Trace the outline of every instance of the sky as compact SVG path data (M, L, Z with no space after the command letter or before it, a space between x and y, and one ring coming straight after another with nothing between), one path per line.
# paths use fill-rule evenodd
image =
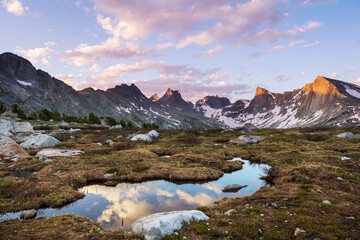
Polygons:
M148 97L155 93L162 95L169 88L180 91L184 99L194 101L209 95L217 95L227 97L232 101L244 98L249 100L254 96L256 87L260 86L273 92L283 92L303 87L307 83L313 82L319 75L354 83L360 85L360 0L354 0L100 0L0 0L0 53L11 52L28 59L37 69L41 69L79 90L89 87L106 90L122 83L130 84L134 83Z

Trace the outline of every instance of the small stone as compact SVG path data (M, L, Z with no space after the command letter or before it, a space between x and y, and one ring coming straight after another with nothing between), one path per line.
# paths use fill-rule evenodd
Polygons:
M59 170L53 174L58 175L61 171L62 170Z
M19 217L23 220L35 218L37 214L37 210L33 209L29 210L26 210L21 213Z
M114 142L110 139L108 139L107 138L106 143L109 143L107 144L111 146L115 144L115 142Z
M104 174L104 178L110 178L114 176L115 176L115 174L111 174L107 173L108 174Z
M262 229L259 228L258 231L261 236L263 233Z
M44 161L48 159L49 158L45 155L41 155L39 159L40 160Z
M302 233L305 233L305 231L299 228L296 228L294 234L294 236L297 236Z
M102 146L102 143L98 142L97 145Z
M17 157L10 160L13 162L16 162L20 159Z
M316 192L323 194L324 193L321 189L317 189Z
M53 160L49 159L48 159L43 162L45 163L53 163Z
M277 204L275 203L271 203L271 204L274 208L278 208Z
M70 139L73 140L75 139L75 136L70 136Z
M340 177L337 177L337 180L344 181L344 179Z
M325 200L321 202L324 204L331 205L332 204L329 200Z
M351 220L355 220L355 217L351 216L350 217L346 217L346 219Z
M117 138L124 138L122 137L124 136L121 135L117 136Z
M232 213L236 213L236 209L231 209L227 211L224 213L224 214L228 216L230 216Z

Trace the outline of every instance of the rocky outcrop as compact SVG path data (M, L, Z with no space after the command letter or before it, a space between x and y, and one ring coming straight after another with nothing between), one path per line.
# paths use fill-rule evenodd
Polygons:
M257 144L259 142L264 140L266 138L259 136L254 136L246 135L242 135L235 139L231 140L230 139L230 143L243 144Z
M155 130L152 130L146 134L137 134L133 136L132 135L131 141L141 141L150 142L154 140L152 139L159 137L159 133Z
M53 137L50 136L45 134L40 134L36 136L35 136L20 144L21 147L28 149L44 148L49 147L53 147L57 146L61 144L61 142Z
M131 227L131 231L135 233L141 234L146 240L157 240L163 238L167 234L173 234L174 230L181 229L183 222L187 222L191 220L199 221L202 220L207 220L210 218L200 211L194 210L188 211L177 211L160 213L154 214L138 220L133 223Z
M36 157L41 158L44 156L49 157L55 157L76 156L85 153L85 152L77 150L71 150L53 149L46 149L42 150L36 154ZM45 159L44 159L42 160L47 160Z
M12 157L25 158L31 156L21 147L13 140L8 137L2 136L0 136L0 156L8 157Z
M337 135L338 138L351 139L360 137L360 134L354 134L350 132L345 132L347 133L344 133Z

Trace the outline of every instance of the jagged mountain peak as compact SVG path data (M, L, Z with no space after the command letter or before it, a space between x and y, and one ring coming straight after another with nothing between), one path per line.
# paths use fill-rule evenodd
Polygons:
M90 94L96 91L95 90L94 88L89 87L84 89L83 89L79 91L77 91L81 94Z
M344 95L340 89L338 88L342 86L344 82L337 80L332 79L321 76L318 76L313 83L308 84L307 83L303 89L308 93L312 93L311 92L319 95L328 96L332 96L343 97Z
M219 97L218 95L215 95L211 96L207 96L197 101L196 103L198 106L202 104L205 104L211 107L211 108L218 109L225 107L229 105L231 105L231 103L229 99L225 97Z
M180 91L178 90L173 90L170 88L169 87L165 94L166 95L180 95Z
M159 97L156 93L149 98L151 101L156 101L160 99L160 95Z
M255 96L257 96L267 94L269 93L269 91L263 88L259 87L256 88Z

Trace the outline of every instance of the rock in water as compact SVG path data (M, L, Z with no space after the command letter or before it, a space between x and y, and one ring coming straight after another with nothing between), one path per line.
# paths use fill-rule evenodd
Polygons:
M228 185L226 185L223 189L222 191L225 192L236 192L243 188L247 187L248 185L232 184Z
M265 139L264 137L258 136L242 135L244 136L240 136L236 139L230 140L230 143L245 144L256 144L261 141Z
M173 233L173 231L181 228L184 221L187 222L193 219L197 221L203 220L207 220L210 218L200 211L194 210L188 211L180 211L166 212L154 214L140 219L134 222L131 227L131 231L135 233L141 234L146 240L156 240L160 239L167 234Z
M61 142L53 137L50 136L45 134L40 134L38 135L33 137L19 145L22 147L28 149L32 149L50 147L54 147L61 144Z
M151 138L155 138L159 137L159 133L155 130L151 130L147 135L151 137Z
M36 154L36 157L42 158L46 157L47 158L43 160L45 160L49 157L68 156L76 156L81 154L85 152L77 150L71 150L53 149L44 149Z
M351 139L360 137L360 134L354 134L350 132L347 132L343 133L336 136L340 138Z
M16 157L23 158L31 156L13 140L7 137L1 137L0 135L0 155L1 155L5 157Z
M35 218L37 214L37 210L33 209L31 210L26 210L21 213L19 217L23 220Z

